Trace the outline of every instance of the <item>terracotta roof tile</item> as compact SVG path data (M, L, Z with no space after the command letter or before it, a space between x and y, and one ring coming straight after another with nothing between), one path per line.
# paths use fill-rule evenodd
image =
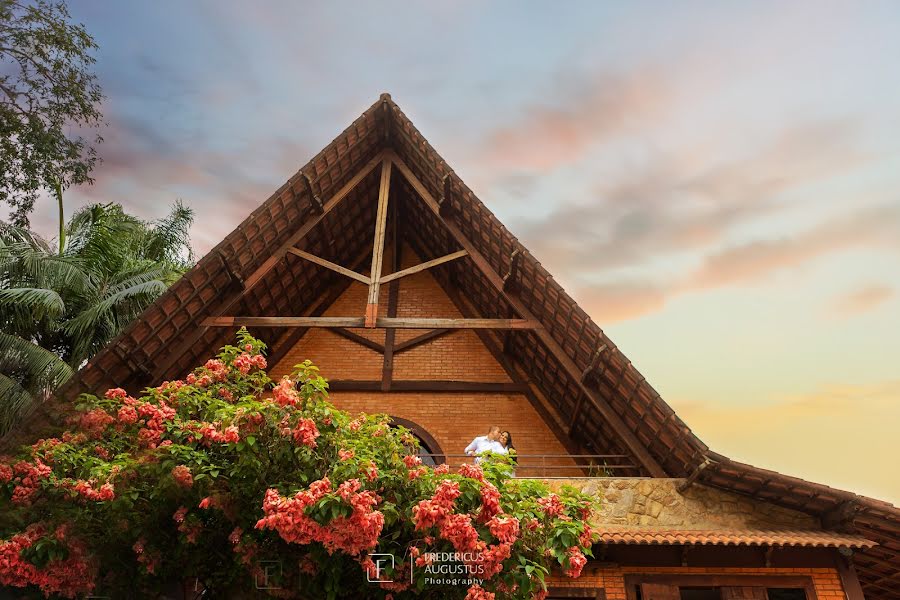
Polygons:
M600 532L600 542L610 544L649 545L705 545L762 546L766 545L781 546L869 548L878 544L860 536L829 531L799 530L690 530L643 528L609 528Z

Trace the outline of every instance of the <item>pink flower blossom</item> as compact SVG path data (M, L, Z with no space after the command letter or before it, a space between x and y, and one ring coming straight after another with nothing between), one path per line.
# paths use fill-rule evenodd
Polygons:
M567 556L569 567L565 571L566 575L571 578L576 578L580 576L583 568L587 562L587 559L578 547L572 545L567 552Z
M188 489L193 486L193 477L190 468L184 465L178 465L172 469L172 475L175 481L180 487Z
M484 590L479 584L473 584L468 590L467 594L463 600L495 600L495 594Z
M296 442L311 448L315 448L317 444L316 439L320 435L314 421L310 419L301 417L293 430L293 437Z

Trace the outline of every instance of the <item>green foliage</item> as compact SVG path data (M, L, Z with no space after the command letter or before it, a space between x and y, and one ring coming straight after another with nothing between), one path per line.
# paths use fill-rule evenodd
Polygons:
M291 377L275 385L264 372L263 344L242 330L236 343L181 381L167 382L136 399L117 389L102 397L82 396L75 430L23 449L22 462L0 470L0 555L22 531L35 531L19 555L22 563L0 568L0 584L34 564L47 571L65 564L65 573L88 574L95 595L151 597L174 582L192 582L213 598L256 593L262 577L274 596L310 598L464 598L470 585L428 583L423 566L410 577L409 560L423 553L459 550L447 532L460 529L429 525L422 507L440 501L447 490L457 489L444 513L461 518L477 534L480 551L507 550L496 562L498 570L479 584L500 599L529 598L543 590L545 577L554 569L571 569L570 556L590 553L591 535L585 520L593 507L590 499L571 488L553 494L539 481L510 479L512 466L501 457L452 472L445 466L436 470L416 464L417 439L403 428L390 427L387 415L349 415L327 402L327 383L309 361L297 366ZM382 586L367 582L368 553L393 553L398 567L383 573L396 582ZM77 578L43 588L62 594L85 593L89 589ZM515 522L515 534L504 542L491 516ZM43 474L26 482L25 477L42 468ZM320 537L303 538L314 529ZM108 485L105 498L96 493Z
M103 140L95 131L90 142L80 135L99 129L103 121L99 106L103 96L92 69L95 59L91 54L98 46L81 25L71 23L65 3L42 0L27 3L16 0L0 0L0 199L13 207L12 222L19 227L28 227L28 216L41 189L60 189L91 181L90 174L97 160L94 146Z
M62 252L33 232L12 226L0 226L0 405L0 436L4 433L37 403L43 400L138 315L188 268L193 258L189 244L189 229L193 216L190 210L177 202L168 216L150 224L125 213L120 205L112 204L86 206L74 214L65 228L65 243Z

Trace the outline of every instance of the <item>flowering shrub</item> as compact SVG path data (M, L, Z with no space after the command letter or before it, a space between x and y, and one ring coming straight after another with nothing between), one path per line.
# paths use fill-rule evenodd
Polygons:
M21 458L0 460L0 585L70 598L86 594L152 597L180 581L208 591L208 598L258 590L276 597L401 599L425 597L479 600L544 597L544 578L553 568L577 578L591 552L590 499L569 488L554 494L538 481L510 479L511 467L498 459L456 469L424 467L415 454L417 441L406 429L390 427L387 415L350 417L327 402L327 383L309 362L298 365L292 376L276 383L267 377L263 344L242 330L236 346L229 346L183 380L166 382L136 398L121 389L111 389L101 398L83 395L70 431L24 448ZM477 581L429 583L427 574L437 552L452 555ZM369 553L393 554L394 567L380 570Z

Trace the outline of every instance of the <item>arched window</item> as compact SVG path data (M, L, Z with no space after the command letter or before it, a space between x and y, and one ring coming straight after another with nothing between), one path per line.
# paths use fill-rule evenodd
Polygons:
M446 462L442 450L435 439L423 428L417 424L409 420L397 417L391 417L391 426L396 427L402 426L410 431L419 443L419 449L418 453L423 464L432 467Z

